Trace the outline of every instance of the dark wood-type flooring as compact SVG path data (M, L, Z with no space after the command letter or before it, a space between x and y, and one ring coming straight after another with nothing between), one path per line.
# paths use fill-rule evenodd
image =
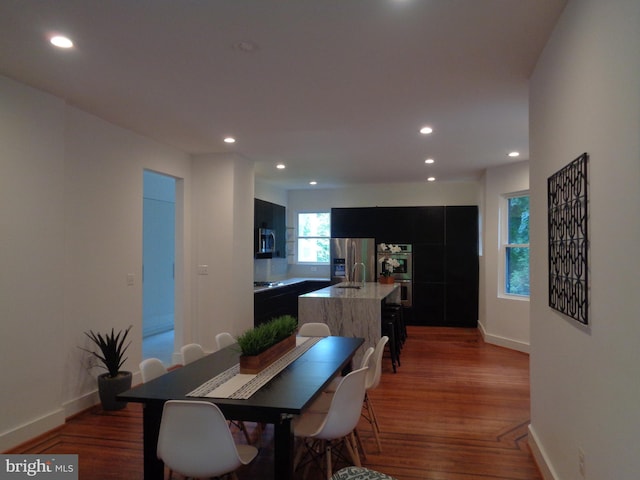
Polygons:
M477 329L409 327L409 336L401 355L402 366L393 375L389 360L385 359L381 385L369 394L375 406L382 432L383 451L378 453L369 426L362 421L359 429L367 454L363 466L392 475L400 480L542 480L527 445L527 427L529 423L529 360L527 355L484 343ZM80 480L125 479L142 479L142 410L140 405L130 403L125 410L104 413L98 406L69 419L65 425L7 453L73 453L79 455ZM272 429L269 425L260 439L261 449L259 456L252 464L237 471L240 479L272 480Z

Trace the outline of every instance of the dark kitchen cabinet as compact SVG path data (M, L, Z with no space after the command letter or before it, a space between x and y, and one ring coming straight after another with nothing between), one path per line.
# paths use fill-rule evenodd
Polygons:
M331 236L334 238L370 238L376 236L377 221L374 207L367 207L363 208L331 208Z
M390 243L394 244L413 243L414 236L415 214L416 210L415 207L374 207L374 215L376 222L376 229L374 233L377 243Z
M420 206L414 207L332 208L332 237L374 237L377 243L407 243L413 246L413 305L410 312L408 323L420 325L475 327L478 322L478 206Z
M448 245L456 244L475 245L477 248L478 242L478 208L475 206L448 206L446 209L445 232L445 243Z
M430 206L428 207L416 207L414 215L414 230L413 243L422 243L442 245L445 240L445 207Z
M266 322L276 317L283 315L291 315L298 318L298 296L329 286L330 282L321 280L308 280L306 281L270 288L254 293L254 327Z
M254 246L255 258L259 258L286 257L286 207L258 199L254 199ZM258 253L259 248L258 231L259 228L267 228L275 231L275 251L272 253Z
M442 326L447 325L447 320L445 314L445 287L444 283L428 283L416 282L413 286L413 306L412 311L411 324L421 326Z

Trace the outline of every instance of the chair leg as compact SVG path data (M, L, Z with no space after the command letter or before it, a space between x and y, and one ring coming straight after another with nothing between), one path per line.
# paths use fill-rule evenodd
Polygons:
M331 444L330 442L326 442L325 450L326 462L326 467L327 471L326 473L327 477L327 480L331 480L332 474L332 451Z
M349 454L353 461L354 465L360 467L361 465L360 457L359 456L356 442L353 431L349 435L344 438L345 445Z
M358 449L361 453L362 458L365 460L367 459L366 453L363 442L362 442L358 429L356 429L358 428L354 429L354 435L356 443Z
M382 452L381 443L379 436L379 427L373 406L373 405L368 396L368 394L365 394L364 407L368 413L366 418L370 424L372 428L373 432L378 448L378 452L380 453Z

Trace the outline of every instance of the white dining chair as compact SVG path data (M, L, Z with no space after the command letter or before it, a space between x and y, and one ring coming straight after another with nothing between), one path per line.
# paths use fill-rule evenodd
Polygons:
M298 336L309 337L322 337L331 336L331 332L329 327L326 323L312 322L310 323L306 323L300 326L298 332Z
M365 395L363 403L362 417L371 425L378 448L380 453L382 450L379 435L380 430L373 404L368 392L377 388L380 382L382 369L382 362L385 346L389 340L388 336L383 336L378 342L373 353L368 360L369 369L367 373L365 385Z
M258 450L254 446L241 444L236 445L225 418L219 408L213 403L202 401L171 400L165 403L162 416L157 446L157 455L172 471L186 477L207 478L231 474L232 478L237 478L235 471L242 465L247 465L256 457Z
M357 444L354 438L353 432L360 418L365 391L365 381L368 368L366 367L354 371L345 376L336 389L327 412L319 412L307 411L293 420L294 436L302 438L294 462L294 467L298 469L303 459L307 459L306 468L310 466L314 459L323 456L327 480L331 480L332 472L332 458L333 452L339 444L343 444L348 452L351 460L355 465L360 466L360 461ZM302 478L308 478L306 470Z
M230 333L226 332L222 332L217 334L215 338L217 346L217 350L220 350L226 347L237 343L237 341Z
M183 365L186 365L201 358L205 356L205 352L200 344L192 343L181 347L181 352L183 359Z
M167 373L167 369L161 361L157 358L149 358L140 362L139 366L143 383L146 383L166 373Z

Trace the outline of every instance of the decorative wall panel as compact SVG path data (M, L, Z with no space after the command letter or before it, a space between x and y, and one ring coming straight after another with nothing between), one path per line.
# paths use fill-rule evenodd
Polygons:
M584 324L588 324L589 291L588 276L588 217L587 172L588 154L584 153L575 160L548 178L548 247L549 279L549 306L558 311Z

